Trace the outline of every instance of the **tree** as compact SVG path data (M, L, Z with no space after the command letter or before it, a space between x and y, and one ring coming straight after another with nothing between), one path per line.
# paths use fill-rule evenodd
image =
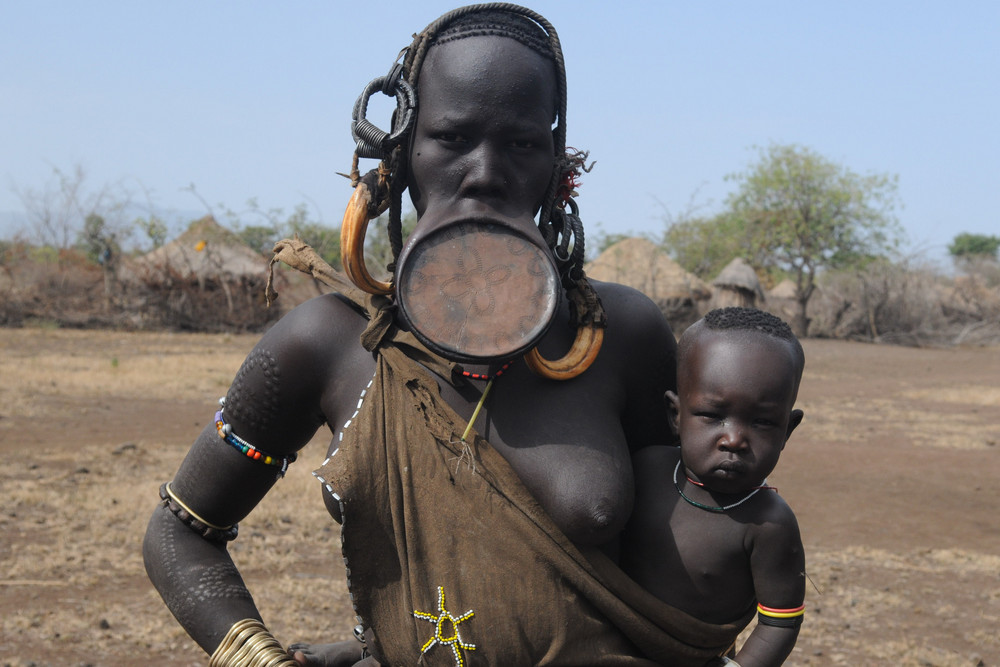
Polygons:
M998 249L1000 249L1000 237L988 235L967 233L957 234L948 248L950 255L957 261L965 260L982 259L997 261Z
M105 185L95 191L86 187L86 175L82 167L77 165L70 174L54 167L50 180L39 190L28 188L15 190L22 204L31 227L31 234L37 244L61 250L70 248L73 243L89 233L85 228L89 217L94 216L100 218L101 233L114 236L118 243L123 243L130 236L132 228L125 219L125 213L132 204L133 193L121 183ZM97 220L91 220L91 225L97 224Z
M133 225L144 233L152 245L152 249L156 249L162 247L166 241L168 231L166 223L156 215L152 214L146 217L139 217L134 220Z
M393 260L387 226L388 214L384 214L369 223L365 240L365 249L366 263L375 278L385 280L389 275L388 266ZM401 231L404 244L416 225L417 217L415 211L411 210L402 216L401 223Z
M263 254L269 254L275 244L281 237L279 230L275 227L270 225L251 225L239 229L237 233L241 240L252 249Z
M897 204L897 177L884 174L860 175L827 159L804 146L775 144L759 151L759 158L746 172L728 177L738 183L737 191L727 198L729 213L744 226L746 247L766 271L786 271L795 279L797 312L791 326L800 336L808 332L807 304L815 289L817 272L824 269L860 266L874 258L886 256L898 245L902 234L893 212Z
M663 244L670 256L686 270L704 280L709 280L715 276L735 257L745 255L747 245L744 243L745 227L743 220L727 213L723 213L712 217L697 217L677 221L670 225L664 233ZM746 257L752 264L757 263Z

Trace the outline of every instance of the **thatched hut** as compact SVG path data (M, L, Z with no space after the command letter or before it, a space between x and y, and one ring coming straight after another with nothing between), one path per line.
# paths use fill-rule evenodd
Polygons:
M679 334L700 317L703 303L711 297L712 289L697 277L686 271L650 240L642 238L628 238L610 246L597 258L586 265L585 271L588 276L596 280L619 283L635 288L653 300L663 311L675 333Z
M171 242L130 262L123 272L125 280L145 288L140 310L146 327L157 324L173 328L214 331L233 330L258 330L278 316L279 312L265 308L264 295L268 258L250 248L234 233L218 224L211 215L193 222L187 230Z
M133 269L136 273L151 279L169 280L174 279L188 279L203 283L207 280L216 280L220 279L237 280L245 277L262 275L267 265L267 258L249 247L234 233L218 224L212 216L207 216L191 223L186 231L169 243L146 254L135 262Z
M741 258L737 257L732 260L719 274L712 282L713 292L711 303L711 308L735 306L754 308L759 308L765 302L765 295L758 277L752 267Z

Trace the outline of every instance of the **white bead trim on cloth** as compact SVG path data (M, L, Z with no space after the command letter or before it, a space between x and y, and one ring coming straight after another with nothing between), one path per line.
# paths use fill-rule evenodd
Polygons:
M337 436L337 447L324 461L318 470L312 473L339 504L341 527L341 542L342 554L347 574L347 586L351 601L355 611L355 620L362 627L361 634L362 638L364 621L358 613L354 596L351 590L350 567L347 558L343 553L344 540L343 535L343 527L346 521L346 507L341 497L334 490L329 482L319 474L320 470L328 464L339 451L346 430L358 416L363 405L368 392L373 384L378 372L377 368L370 381L361 392L354 412L342 427ZM359 633L356 628L355 633Z
M346 430L357 417L362 407L368 391L371 387L375 378L375 374L360 394L355 411L345 423L339 432L337 438L337 447L323 462L319 468L324 468L337 453L338 453ZM312 473L324 486L334 499L340 502L341 498L333 489L329 482L318 474L318 470Z

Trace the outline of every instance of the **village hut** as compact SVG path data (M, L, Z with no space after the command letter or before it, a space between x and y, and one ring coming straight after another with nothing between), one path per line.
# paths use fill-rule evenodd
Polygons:
M717 277L712 281L713 293L710 306L716 308L735 306L753 308L760 308L766 299L758 277L752 267L741 258L737 257L724 267Z
M275 309L268 309L263 298L267 275L268 257L250 248L234 233L218 224L212 216L207 216L191 223L187 230L171 242L130 262L123 272L125 280L144 288L140 311L146 321L142 325L209 331L258 330L281 314Z
M632 287L646 295L658 305L668 320L675 334L679 334L700 317L703 306L713 294L711 288L696 276L686 271L650 240L643 238L628 238L611 245L594 260L585 266L586 275L596 280L619 283Z
M136 273L149 279L170 280L193 280L203 284L207 281L223 279L230 281L263 274L267 264L267 257L249 247L233 232L223 227L210 215L191 223L186 231L171 242L144 255L134 264Z
M788 277L780 282L774 287L766 292L766 298L767 310L787 322L792 322L798 311L798 306L796 293L797 289L795 282Z

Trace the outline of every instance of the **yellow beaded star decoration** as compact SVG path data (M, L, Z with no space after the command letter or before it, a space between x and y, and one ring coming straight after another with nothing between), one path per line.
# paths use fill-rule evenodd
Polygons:
M436 645L440 644L450 647L455 658L455 667L465 667L463 656L461 649L469 651L476 650L476 646L462 641L458 626L463 622L470 619L474 616L474 610L469 610L457 618L453 616L446 609L444 587L438 586L438 614L413 610L413 616L435 624L435 630L432 636L421 648L421 656Z

